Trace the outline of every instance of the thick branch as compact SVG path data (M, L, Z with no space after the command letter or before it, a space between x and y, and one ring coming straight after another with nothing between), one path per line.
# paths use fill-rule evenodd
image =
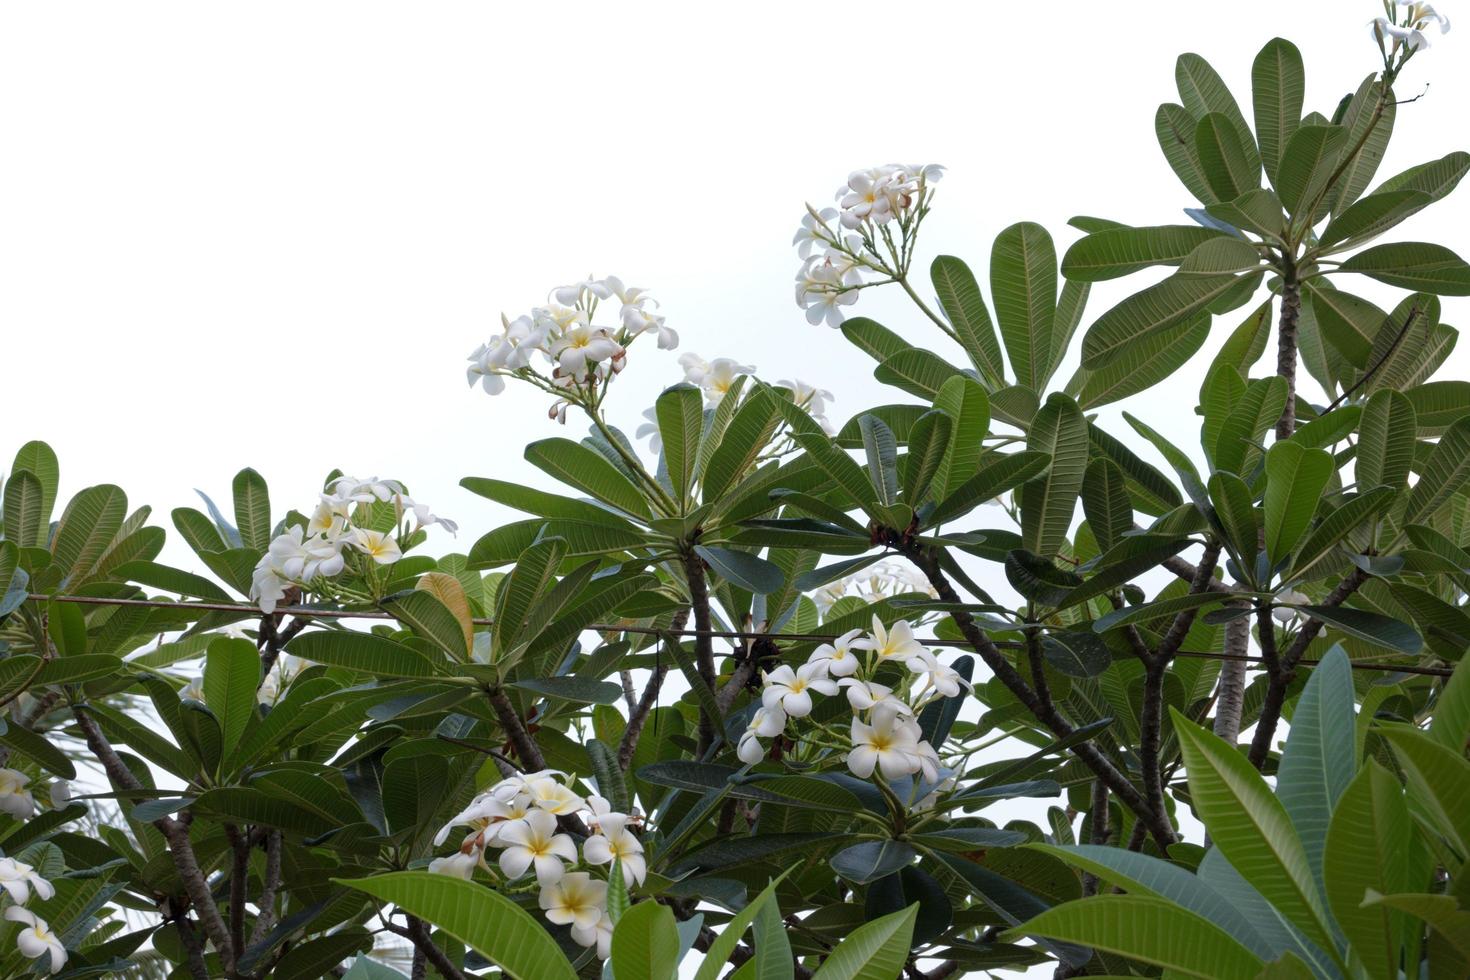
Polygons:
M1277 439L1288 439L1294 434L1296 425L1296 374L1298 355L1298 326L1301 305L1300 284L1297 280L1295 266L1288 265L1284 271L1281 289L1281 309L1278 327L1278 342L1277 375L1286 380L1286 403L1276 426Z
M1090 809L1087 822L1088 833L1087 842L1094 845L1106 845L1111 833L1109 817L1109 795L1106 785L1100 780L1094 779L1092 785ZM1083 897L1089 897L1098 894L1100 881L1095 874L1084 873L1082 880Z
M428 929L423 921L413 916L406 916L407 927L399 932L407 937L423 955L446 980L467 980L466 976L433 941Z
M1150 807L1165 824L1169 824L1160 761L1160 752L1162 737L1162 715L1164 678L1167 672L1167 662L1156 658L1146 666L1143 702L1139 718L1140 736L1139 752L1144 790ZM1171 825L1169 840L1158 839L1165 848L1176 839Z
M695 645L696 664L699 673L712 693L717 689L717 671L714 663L712 637L712 622L709 597L703 562L691 548L683 555L683 560L696 630ZM718 719L712 718L701 706L698 747L698 754L701 758L714 742Z
M1248 616L1241 616L1225 624L1223 650L1226 658L1222 663L1217 687L1213 730L1215 734L1231 744L1235 744L1239 736L1247 670L1245 658L1249 654L1250 620Z
M170 855L205 931L219 953L225 972L233 973L236 956L229 929L219 911L204 874L198 863L186 825L170 816L164 816L152 823L165 837ZM72 705L72 711L88 747L102 765L112 783L121 789L138 790L144 788L112 747L84 705Z
M1050 701L1041 699L967 612L957 609L949 614L971 647L993 673L1030 712L1059 738L1071 735L1075 730ZM1073 751L1149 829L1165 845L1174 843L1174 832L1166 817L1157 814L1132 782L1090 741L1083 741L1072 747ZM936 591L941 601L958 606L964 604L943 572L935 554L910 539L891 542L924 574Z
M1160 643L1156 656L1159 661L1167 663L1177 654L1189 632L1198 613L1198 607L1178 612ZM1214 573L1221 550L1221 543L1211 540L1205 548L1189 588L1190 595L1203 595L1214 581Z
M250 941L251 946L261 942L275 924L275 905L277 893L281 883L281 861L282 839L280 832L276 830L269 830L266 839L266 870L261 892L257 900L258 913Z
M232 943L235 949L245 949L244 929L251 844L232 823L223 825L232 853L232 864L229 885L229 924Z
M669 669L666 664L659 664L653 671L644 689L642 696L630 714L617 754L619 768L625 771L629 768L643 730L650 714L658 699L662 684Z

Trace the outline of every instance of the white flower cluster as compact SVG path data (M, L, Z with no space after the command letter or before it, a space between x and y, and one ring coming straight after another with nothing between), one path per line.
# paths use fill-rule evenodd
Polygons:
M913 239L932 193L929 187L943 176L944 168L938 164L916 165L890 164L852 172L835 194L839 208L809 209L793 239L803 263L796 276L795 299L813 325L825 322L835 329L843 321L842 307L855 303L858 291L868 285L896 281L906 274ZM862 270L882 275L884 279L864 282ZM886 225L897 220L901 231L896 239ZM846 233L833 227L835 220Z
M737 756L750 765L767 757L768 749L760 740L784 734L791 726L795 740L805 737L793 720L808 717L814 708L813 694L832 696L844 690L853 715L848 733L847 766L859 778L870 778L876 770L887 781L919 773L930 786L941 783L940 758L932 745L924 739L916 718L923 707L936 698L957 696L968 684L956 670L940 661L916 639L908 622L900 620L887 630L875 614L870 634L856 629L816 648L805 664L795 669L784 665L763 675L762 701L737 745ZM896 688L875 682L876 673L887 664L901 665L904 682Z
M842 578L823 586L812 593L812 599L823 617L838 600L847 596L855 596L868 603L909 593L924 593L937 598L937 593L927 580L905 565L888 562L880 562L859 573Z
M679 363L684 372L686 382L702 389L708 406L713 407L719 404L740 376L751 375L757 370L755 366L742 364L730 358L723 357L707 360L690 351L680 356Z
M11 768L0 768L0 813L5 813L18 820L26 820L34 814L35 804L33 795L29 788L30 779L27 775Z
M24 907L33 893L42 901L50 900L56 892L50 881L40 876L34 867L9 857L0 858L0 887L11 901L4 911L5 919L23 925L16 937L17 946L22 954L33 960L45 955L49 957L49 973L59 972L67 961L67 953L61 941L50 929L48 923ZM12 770L0 770L6 774Z
M315 580L337 576L348 566L348 555L359 555L363 561L388 566L402 558L401 542L419 530L437 523L453 533L458 530L456 522L433 515L427 505L412 500L398 481L374 478L363 480L346 476L334 480L323 494L306 526L292 525L274 538L254 570L250 598L258 602L263 613L272 613L290 586L309 587ZM396 534L390 534L354 524L363 520L374 502L392 503L395 508Z
M1433 5L1412 0L1396 0L1396 4L1403 12L1403 23L1396 23L1397 18L1379 17L1370 22L1370 31L1382 50L1391 38L1391 50L1396 53L1403 46L1410 54L1431 45L1425 32L1432 24L1442 36L1450 31L1450 20L1436 11Z
M548 414L564 422L567 405L585 400L624 368L627 348L639 335L655 335L659 349L675 349L679 337L655 311L658 305L644 288L626 286L617 276L586 280L553 289L546 304L512 320L502 315L502 332L472 351L466 377L471 387L478 383L492 396L503 392L506 376L515 376L562 396ZM617 326L599 326L591 322L600 302L615 299L620 303ZM537 356L552 369L548 376L537 372L533 364Z
M583 947L596 947L599 958L608 958L612 926L607 914L607 883L583 871L568 871L580 861L572 836L557 832L558 816L582 815L595 832L582 843L581 862L589 866L620 865L625 884L630 888L644 881L647 872L643 844L632 830L641 824L641 816L612 811L608 800L596 795L581 796L571 789L566 774L554 769L508 777L478 796L437 833L435 846L444 844L454 827L469 827L457 853L431 861L429 871L471 879L477 867L492 871L484 856L489 847L499 849L498 869L508 883L532 873L539 891L539 903L550 923L571 926L571 937Z

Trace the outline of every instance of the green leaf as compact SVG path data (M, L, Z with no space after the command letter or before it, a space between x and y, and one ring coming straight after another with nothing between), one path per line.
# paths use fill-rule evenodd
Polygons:
M1051 237L1042 226L1028 221L1009 226L997 236L991 254L991 290L1001 334L1017 384L1041 391L1046 379L1044 374L1049 362L1057 299L1057 260Z
M1396 116L1396 103L1391 89L1379 105L1383 87L1375 73L1365 77L1346 108L1341 121L1347 132L1345 143L1352 155L1340 161L1341 170L1326 197L1326 209L1335 215L1341 214L1356 200L1372 179L1381 161L1391 136Z
M1257 187L1245 191L1238 196L1218 203L1209 205L1206 209L1207 214L1235 228L1252 232L1267 240L1283 241L1287 238L1284 208L1274 191Z
M1355 465L1356 478L1360 487L1368 488L1382 486L1398 489L1406 486L1415 450L1417 427L1417 418L1412 402L1404 394L1390 390L1381 390L1374 393L1365 404L1360 422L1358 448Z
M960 518L977 506L1021 484L1048 468L1052 458L1045 452L1027 450L1010 454L990 453L982 457L981 466L973 476L942 501L929 517L928 526L940 525Z
M334 883L366 893L429 922L447 934L469 946L500 968L507 976L523 980L576 980L576 974L551 935L513 901L482 885L447 876L418 871L401 871L359 879L333 879Z
M1081 494L1084 512L1090 529L1101 550L1107 551L1134 527L1134 509L1128 494L1126 476L1118 465L1106 457L1099 456L1092 459L1085 472Z
M975 475L983 448L983 441L989 433L990 417L990 400L982 386L971 378L958 376L946 380L934 398L934 409L948 415L952 422L946 453L936 473L935 498L941 501Z
M918 856L917 852L908 844L891 839L865 841L847 847L829 857L829 863L834 871L855 884L865 885L897 872L913 863Z
M1266 454L1267 485L1263 503L1266 554L1274 566L1287 557L1309 527L1320 501L1322 493L1335 470L1335 463L1331 453L1321 449L1311 449L1289 441L1274 443Z
M1462 490L1470 480L1470 415L1466 415L1450 425L1431 452L1418 481L1410 492L1403 524L1428 524L1432 516L1453 496Z
M289 642L288 650L295 655L311 661L389 677L416 678L430 678L440 674L434 663L411 647L375 634L324 630L302 633Z
M768 389L763 388L752 393L738 408L718 438L718 444L709 455L709 460L702 472L701 485L703 500L710 503L719 500L752 468L760 454L766 447L781 417L780 409L782 405L797 411L805 411L777 397ZM724 400L716 411L724 408Z
M1399 782L1371 757L1341 795L1327 831L1324 862L1325 894L1334 917L1356 955L1366 965L1370 976L1397 976L1399 968L1401 943L1404 937L1404 918L1382 905L1363 905L1368 892L1388 893L1409 891L1425 883L1411 880L1414 827Z
M931 280L942 308L971 361L989 388L996 389L1006 384L1005 369L998 340L978 284L972 272L963 261L953 256L940 255L931 264Z
M1067 250L1061 265L1062 274L1069 280L1088 282L1106 281L1157 265L1178 266L1200 243L1223 235L1219 231L1192 225L1169 225L1136 228L1124 226L1105 230L1088 235L1075 243Z
M251 640L222 637L211 641L206 654L203 678L204 701L219 721L224 745L232 749L238 745L256 711L257 693L261 678L260 656Z
M1456 965L1463 968L1465 960L1470 960L1470 910L1461 909L1457 899L1451 895L1419 893L1415 894L1381 895L1370 893L1364 902L1374 905L1382 905L1403 911L1429 924L1438 935L1442 936L1462 962ZM1436 962L1430 969L1438 967Z
M484 477L466 477L459 482L461 486L478 495L521 511L547 518L555 518L595 523L604 521L628 528L633 527L610 509L592 502L561 496L514 483Z
M1218 201L1205 175L1194 142L1197 117L1178 104L1162 104L1155 114L1155 133L1166 160L1179 179L1200 202L1208 204Z
M46 515L50 512L44 506L44 488L38 477L26 470L12 471L5 485L3 501L4 535L6 540L21 548L41 547L44 543L43 536L46 525Z
M339 932L311 939L293 947L278 961L271 974L275 980L316 980L333 974L333 970L347 958L372 949L374 939L367 930L359 926L345 928Z
M727 548L699 545L695 549L699 556L722 578L750 592L760 594L771 594L779 591L784 581L784 575L779 568L770 562L748 552Z
M755 954L748 967L753 971L751 980L793 980L795 973L795 962L788 934L788 928L775 901L763 903L754 923Z
M1211 475L1208 485L1208 492L1218 520L1232 551L1241 559L1244 572L1253 574L1259 543L1259 524L1249 488L1240 478L1226 471L1218 471Z
M665 466L676 499L684 500L692 484L695 461L698 455L703 425L703 392L691 384L679 384L665 390L655 402L655 415L657 420Z
M73 780L78 777L72 760L46 737L18 724L8 724L0 736L0 743L14 753L32 760L61 779ZM5 846L14 853L13 846L8 841Z
M1223 113L1209 112L1200 117L1195 134L1195 147L1203 170L1213 192L1223 201L1230 201L1259 185L1260 165L1259 160L1247 157L1245 147L1232 121Z
M1323 189L1337 163L1347 136L1347 128L1340 126L1307 124L1300 126L1285 143L1274 184L1280 198L1294 222L1304 218L1304 209L1312 204Z
M1356 202L1329 223L1319 239L1319 248L1332 251L1338 244L1358 245L1378 236L1429 205L1433 200L1429 194L1419 191L1406 190L1371 195Z
M673 911L667 906L654 901L644 901L630 907L621 917L613 932L611 942L611 965L617 980L669 980L675 975L680 947Z
M1150 388L1171 377L1200 350L1209 334L1211 319L1209 313L1201 313L1154 333L1094 370L1081 366L1065 386L1067 393L1074 395L1083 409L1088 410L1126 398Z
M1434 715L1429 730L1429 736L1440 745L1453 750L1462 749L1470 739L1470 658L1464 658L1457 664L1451 677L1445 684L1436 703Z
M1027 449L1051 455L1051 464L1046 474L1023 485L1020 494L1023 540L1027 549L1044 556L1056 555L1066 538L1081 490L1089 455L1087 423L1078 405L1066 395L1053 393L1033 420L1027 441Z
M457 661L467 661L471 655L465 629L460 620L435 594L415 587L386 597L380 603L381 607Z
M1387 317L1386 313L1374 304L1344 291L1326 288L1322 283L1309 283L1305 289L1303 301L1310 304L1324 338L1354 366L1361 369L1367 367L1374 342Z
M1191 804L1223 856L1245 880L1270 901L1283 916L1326 949L1335 948L1305 850L1285 808L1258 772L1235 747L1196 725L1171 706L1170 712L1183 756L1191 794Z
M1402 242L1375 246L1356 253L1344 262L1337 271L1358 273L1388 284L1439 295L1462 296L1470 295L1470 266L1450 249L1432 243Z
M1232 274L1185 274L1181 272L1128 297L1103 314L1090 326L1083 339L1082 362L1089 370L1096 370L1134 345L1151 338L1191 317L1235 286L1238 278ZM1232 239L1218 238L1204 243L1201 248Z
M511 649L522 636L534 605L554 587L555 574L565 555L565 544L557 538L549 538L535 543L522 552L510 574L501 583L498 593L492 635L497 652Z
M1069 676L1086 678L1098 676L1110 666L1112 657L1106 642L1096 632L1073 631L1050 632L1042 637L1042 652L1048 664L1061 673Z
M1139 605L1125 607L1103 616L1092 623L1093 629L1100 634L1120 626L1173 618L1175 614L1227 601L1229 596L1221 593L1207 592L1196 594L1184 594Z
M1410 796L1417 809L1426 812L1435 829L1443 835L1462 860L1470 856L1470 763L1459 750L1442 745L1423 732L1400 726L1384 726L1377 731L1389 743L1407 775Z
M1221 113L1231 124L1241 145L1245 147L1252 166L1259 172L1260 161L1252 134L1236 101L1216 71L1199 55L1185 52L1176 60L1175 81L1185 110L1197 119L1210 113Z
M942 385L951 378L964 375L961 370L930 351L920 348L906 348L893 354L882 361L874 371L874 377L880 382L900 389L922 399L930 400L936 397Z
M1013 550L1006 555L1004 565L1007 579L1022 597L1050 607L1060 606L1082 583L1081 578L1074 573L1058 567L1050 560L1026 550Z
M813 980L892 980L899 975L907 959L919 904L915 903L904 910L887 915L867 923L852 932L838 944L813 976Z
M1078 943L1165 968L1174 976L1194 977L1203 980L1253 980L1265 963L1223 929L1196 914L1162 899L1141 895L1099 895L1054 907L1000 936L1005 941L1027 936L1042 936L1061 941Z
M571 675L538 678L528 678L512 682L510 686L561 700L584 703L613 704L621 697L621 687L616 683Z
M853 344L880 363L896 353L910 348L910 344L897 334L877 322L865 317L851 317L842 323L841 330L845 337Z
M1345 606L1300 605L1295 607L1332 627L1364 641L1407 655L1415 655L1422 649L1423 640L1410 625L1380 614Z
M632 516L645 519L649 517L648 505L639 489L616 467L598 452L586 446L564 438L553 438L530 443L524 453L527 461L564 483L580 490Z
M734 916L713 941L695 975L694 980L717 980L744 933L764 906L773 901L776 887L787 875L789 870L771 881L765 889Z
M862 435L868 467L868 475L878 502L889 507L896 502L898 496L897 443L891 430L875 416L865 414L859 418L859 427Z
M940 411L925 412L910 432L908 458L902 486L902 499L915 506L931 493L935 499L943 499L943 485L937 487L933 485L935 475L945 461L948 452L953 423L948 415Z
M1277 795L1297 831L1319 887L1322 879L1323 855L1329 820L1338 800L1358 770L1355 741L1342 735L1354 727L1355 701L1349 658L1341 646L1335 644L1312 672L1293 712L1288 739L1278 767Z
M266 481L254 469L246 468L235 475L232 485L236 523L244 546L263 553L269 545L271 532L270 505Z
M67 573L66 581L81 581L105 552L122 526L127 504L125 493L115 485L99 485L82 490L73 497L64 510L53 535L51 549L53 556L52 568Z
M59 461L53 449L45 441L33 440L27 442L18 450L10 468L11 477L23 471L30 473L40 484L39 515L42 529L49 519L55 504L59 483ZM44 541L38 540L32 544L19 544L23 547L44 546Z
M1290 574L1292 578L1300 577L1335 550L1338 543L1355 530L1376 519L1393 505L1396 499L1395 492L1386 487L1376 487L1368 492L1347 497L1337 508L1326 515L1305 539L1298 552Z
M1300 122L1305 88L1304 68L1300 51L1291 42L1278 37L1268 42L1257 56L1252 67L1252 87L1255 130L1266 175L1275 178L1281 154Z

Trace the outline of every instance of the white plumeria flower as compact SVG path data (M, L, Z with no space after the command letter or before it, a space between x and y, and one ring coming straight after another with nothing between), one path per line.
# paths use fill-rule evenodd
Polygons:
M352 544L376 563L386 565L393 564L402 558L402 552L396 539L385 533L363 528L354 528Z
M50 882L36 873L34 867L9 857L0 858L0 885L15 904L25 904L29 899L32 888L38 898L44 901L52 898L55 894L54 889Z
M1298 622L1301 617L1299 610L1282 606L1275 606L1272 610L1272 617L1283 626L1290 626ZM1296 590L1288 589L1277 593L1275 597L1275 602L1301 605L1310 603L1310 597Z
M747 729L740 737L737 744L736 753L738 759L745 764L754 765L766 758L767 750L753 730Z
M771 738L783 732L787 723L787 714L779 705L769 706L762 704L753 714L737 745L737 757L743 762L753 765L763 760L767 753L759 738Z
M1442 36L1450 31L1450 20L1436 11L1432 4L1416 2L1416 0L1396 0L1397 6L1404 9L1407 15L1404 25L1397 25L1385 17L1375 18L1369 26L1381 47L1385 40L1391 38L1395 49L1402 45L1406 46L1411 53L1430 46L1429 38L1424 32L1432 23Z
M257 566L252 577L252 585L248 597L257 602L262 612L268 615L274 612L280 601L285 598L286 590L290 583L282 577L263 559Z
M627 816L617 815L623 819L614 822L608 820L609 814L599 823L601 833L590 836L583 844L583 856L588 863L594 865L612 864L615 860L619 860L625 883L629 889L642 883L646 876L646 863L642 842L626 828Z
M591 366L613 358L622 350L615 340L603 328L596 328L584 323L575 323L553 342L550 352L557 361L560 369L567 376L578 379L586 378Z
M849 703L855 710L862 711L880 706L901 713L912 713L912 709L905 703L894 695L892 689L884 685L856 677L847 677L839 681L838 685L846 689Z
M710 363L695 353L687 352L679 357L678 362L685 375L685 381L695 385L701 385L704 377L710 369Z
M778 707L791 717L801 718L810 714L813 707L812 690L828 696L838 693L838 685L828 678L821 667L810 664L804 664L795 670L785 664L764 675L764 689L762 693L762 704L768 710Z
M63 809L70 804L72 797L71 783L64 780L57 780L50 785L49 796L52 808L58 810Z
M824 643L815 649L808 660L808 664L820 669L828 676L839 678L850 676L861 667L853 645L862 635L862 630L856 629L843 634L830 643Z
M195 676L183 687L179 690L179 696L181 700L187 699L203 703L204 698L203 689L203 680L202 676Z
M343 502L327 495L322 495L306 527L306 534L313 536L321 535L331 538L339 537L346 525L349 514L348 506Z
M913 751L913 759L923 780L928 783L936 785L940 780L941 761L936 750L927 740L919 740Z
M959 695L962 689L971 686L960 674L951 667L942 663L930 651L923 651L909 659L906 663L907 668L920 677L939 694L945 697L954 697Z
M348 475L336 479L328 486L330 499L343 503L369 504L376 500L385 503L404 497L405 490L402 484L395 480L381 480L374 476L363 481Z
M441 828L434 839L434 846L440 846L446 841L451 830L457 826L470 827L470 839L477 839L483 843L497 843L500 832L512 824L524 821L531 810L531 804L517 793L503 799L493 794L481 794L464 809Z
M808 205L808 212L803 218L801 224L793 238L792 244L798 246L798 255L803 259L808 258L814 249L825 246L836 238L827 225L833 220L838 218L837 210L829 207L816 212Z
M846 228L856 228L865 222L884 224L893 218L892 203L887 187L893 179L893 174L885 168L872 168L867 170L853 171L849 176L844 193L840 188L838 201L842 209L840 221Z
M605 910L607 886L605 882L592 879L587 872L572 872L564 875L556 883L541 889L538 904L545 912L547 920L556 925L571 925L585 931L595 929Z
M504 379L498 372L502 367L494 363L492 357L499 342L498 338L489 345L481 344L468 357L470 363L466 370L468 384L472 389L478 382L485 392L493 396L503 393L505 386Z
M427 868L430 873L441 874L460 878L464 880L471 880L475 870L479 863L478 852L457 852L451 855L431 860Z
M569 835L556 833L556 818L550 813L543 810L533 810L524 819L506 827L500 831L497 843L505 848L499 856L499 866L509 879L518 878L533 866L538 883L544 887L559 881L565 872L565 862L574 864L577 860L576 846Z
M896 620L891 630L885 628L876 613L872 619L871 638L855 641L853 647L859 649L866 649L876 652L880 662L891 661L907 662L911 658L924 653L924 646L914 637L910 623L905 620Z
M19 771L9 768L0 768L0 811L18 820L29 819L35 811L35 805L33 795L27 788L30 781L29 777Z
M590 277L576 283L556 288L550 292L550 297L557 303L567 307L571 307L584 302L589 294L599 299L605 299L611 296L612 292L604 281L595 280Z
M567 815L586 808L585 801L566 786L547 774L542 773L527 779L523 790L533 807L555 815Z
M853 747L847 758L849 769L860 778L869 778L876 768L884 778L890 780L911 774L918 770L917 739L898 713L881 709L873 712L871 725L855 717L851 725L851 739Z
M827 260L814 257L807 262L797 274L796 301L805 311L808 322L813 325L825 323L832 328L839 328L845 319L840 307L856 304L858 293L852 287L860 284L861 278L855 269L842 270Z
M48 923L27 909L16 905L5 908L4 917L10 921L22 924L22 928L16 937L17 947L23 955L31 959L36 959L44 955L49 955L49 973L58 973L67 962L67 953L59 938L51 931Z
M613 924L609 916L604 912L596 924L588 929L575 924L570 928L570 934L573 941L584 947L596 947L596 954L599 959L606 960L610 957L610 946L613 930Z
M660 430L657 419L656 408L651 407L643 411L642 415L647 421L639 425L635 432L635 439L649 438L650 451L657 453L661 451L662 446Z
M753 374L756 370L755 366L743 365L729 358L719 357L709 362L699 383L704 392L709 406L715 406L721 402L739 376Z

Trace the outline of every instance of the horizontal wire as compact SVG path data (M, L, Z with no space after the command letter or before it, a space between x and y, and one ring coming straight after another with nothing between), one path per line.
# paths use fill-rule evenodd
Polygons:
M751 631L734 631L660 628L594 623L585 628L597 632L618 632L657 636L707 637L716 639L763 640L774 642L829 642L839 637L828 634L770 634ZM220 612L238 612L263 616L259 607L247 604L211 602L174 602L162 600L28 594L29 600L108 606L123 606ZM327 619L369 619L399 621L393 614L379 611L329 610L300 606L277 606L272 615ZM1446 668L1391 664L1367 661L1349 661L1354 669L1404 673L1425 676L1450 677L1453 671ZM1179 650L1178 657L1262 664L1265 658L1208 651ZM928 638L914 638L923 647L962 648L965 642ZM1018 641L993 641L998 648L1025 649L1025 644ZM471 623L478 625L494 625L492 618L471 618ZM1320 660L1303 659L1297 662L1305 666L1315 666Z

